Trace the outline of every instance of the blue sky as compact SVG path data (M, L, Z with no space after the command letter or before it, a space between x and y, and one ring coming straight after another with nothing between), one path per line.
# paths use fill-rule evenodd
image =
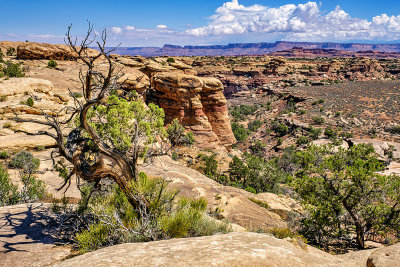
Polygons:
M270 42L279 40L298 41L373 42L400 42L400 4L397 0L385 1L359 0L310 2L306 1L224 0L174 0L123 1L61 0L22 0L16 1L6 0L1 4L3 11L0 20L0 40L24 40L55 43L63 43L63 36L69 23L73 23L73 31L77 36L85 32L87 19L94 23L96 30L108 29L111 46L121 42L123 46L160 46L166 43L182 45L191 44L221 44L237 42Z

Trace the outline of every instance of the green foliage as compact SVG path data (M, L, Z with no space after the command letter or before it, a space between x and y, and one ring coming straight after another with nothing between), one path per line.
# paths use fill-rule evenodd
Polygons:
M31 107L35 106L34 105L34 100L30 97L29 97L26 102L26 106L27 105Z
M0 102L6 102L8 98L6 95L2 95L1 97L0 95Z
M318 128L313 128L311 125L309 129L308 128L308 133L312 140L314 140L318 139L322 132L322 129Z
M0 154L0 159L7 159L11 156L10 155L9 153L5 151L1 151Z
M296 144L300 146L303 145L307 144L309 143L309 139L305 136L301 135L303 136L301 136L297 139Z
M246 117L247 116L254 114L259 108L259 106L257 105L239 105L241 106L236 106L230 110L230 113L234 119L234 120L239 121L244 120Z
M19 201L23 203L33 202L37 200L42 199L45 197L45 192L46 188L44 182L35 178L35 177L28 173L29 174L26 174L22 175L21 180L23 184L23 188L21 190L19 194Z
M9 77L24 77L25 75L20 67L20 65L19 63L15 63L7 62L6 64L6 68L3 69L4 75L8 76Z
M180 124L178 119L175 118L167 127L167 132L168 138L170 142L173 147L180 146L184 145L189 146L193 144L195 140L192 132L189 132L185 133L185 128Z
M6 169L0 164L0 206L3 206L17 204L19 200L18 195L17 186L13 185Z
M204 169L204 174L208 177L214 179L218 174L218 163L216 159L216 155L214 152L211 156L203 155L202 158L205 164Z
M55 68L59 65L58 64L55 60L50 59L52 60L49 60L48 65L49 68Z
M265 153L265 149L266 145L265 143L259 140L257 140L251 144L249 148L252 155L260 157L263 157Z
M255 132L261 127L263 123L262 122L258 120L255 120L251 122L248 125L248 129L253 132Z
M146 221L141 220L139 216L139 211L134 209L129 203L126 197L118 186L113 186L111 194L106 195L100 194L91 200L89 207L90 213L94 215L95 221L86 229L76 235L76 239L81 253L85 253L103 247L128 242L136 242L170 238L210 235L214 234L218 232L225 233L230 231L230 227L227 223L219 222L206 216L207 201L201 198L196 200L185 198L177 199L177 192L166 189L167 184L164 180L159 178L149 179L146 174L140 173L138 183L132 183L131 189L133 193L139 192L145 197L148 202L148 216Z
M245 189L249 187L254 189L255 193L266 192L271 192L278 193L280 190L279 183L284 180L284 173L281 172L274 162L263 159L255 156L248 155L243 161L235 156L229 166L229 177L231 185Z
M276 132L275 133L279 135L280 136L285 136L289 131L289 130L288 126L282 123L277 122L273 122L272 126L272 130Z
M278 239L283 239L288 238L297 239L304 244L308 243L307 242L307 239L306 239L302 236L288 228L283 228L276 227L269 229L269 231L268 232Z
M73 97L78 98L82 98L83 96L83 94L79 92L73 92L72 95Z
M323 117L321 116L313 116L312 119L315 124L320 125L324 123L325 121Z
M174 151L173 151L171 155L171 158L176 161L177 161L179 157L177 153Z
M235 122L233 122L231 126L232 127L232 131L235 137L238 142L244 142L247 140L249 132L244 126Z
M4 56L4 55L1 48L0 49L0 63L4 63L4 58L3 60ZM1 67L0 70L1 72Z
M335 153L332 146L326 146L322 147L312 146L305 151L297 152L300 168L296 173L292 183L293 188L301 198L308 215L301 220L301 233L310 241L319 245L325 246L334 241L346 241L351 244L355 235L355 243L358 248L363 248L367 236L384 236L388 233L399 230L400 221L399 217L400 213L398 206L400 202L400 176L381 176L377 172L383 170L383 165L377 159L372 146L360 144L354 146L347 150L341 148Z
M164 126L164 110L155 105L150 103L146 109L144 103L133 96L132 99L128 100L114 95L108 96L107 105L100 105L91 109L88 115L90 124L95 130L106 144L123 153L129 150L134 144L139 148L138 155L145 156L150 146L157 143L159 137L163 138L167 135ZM101 122L96 118L102 118Z
M165 61L168 63L175 63L175 59L173 58L169 58Z
M8 165L11 168L23 170L26 173L32 173L38 170L40 165L40 161L39 159L34 157L33 154L27 151L20 151L11 158L11 160Z

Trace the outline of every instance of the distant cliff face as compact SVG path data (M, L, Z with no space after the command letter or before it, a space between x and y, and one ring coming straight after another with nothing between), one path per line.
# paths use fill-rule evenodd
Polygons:
M247 55L266 54L279 51L288 50L295 48L308 49L316 49L344 51L352 52L365 51L374 51L386 53L400 53L400 44L371 44L349 43L325 43L303 42L292 42L280 41L273 43L249 43L220 45L198 46L187 46L165 45L161 48L155 47L121 47L116 50L116 53L123 55L161 56L167 55L172 56L224 56ZM386 55L386 57L392 57L390 55Z

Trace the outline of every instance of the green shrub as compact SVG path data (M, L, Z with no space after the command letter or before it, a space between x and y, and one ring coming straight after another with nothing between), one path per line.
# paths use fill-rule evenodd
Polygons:
M174 151L173 151L171 155L171 158L175 161L177 161L179 158L178 154Z
M40 165L40 161L39 159L34 157L31 152L25 151L20 151L12 157L10 162L8 164L10 168L19 169L23 170L28 173L32 173L38 170Z
M248 125L248 129L253 132L255 132L261 127L263 123L262 122L258 120L255 120L251 122Z
M259 108L259 106L257 105L239 105L241 106L236 106L231 109L230 112L230 113L234 119L234 120L239 121L244 120L246 117L247 116L254 114Z
M232 131L235 137L238 142L243 142L247 140L249 132L248 131L244 126L235 122L233 122L231 126L232 127Z
M208 177L214 179L218 174L218 163L216 159L216 155L214 152L211 156L203 155L202 158L205 164L204 169L204 174Z
M3 206L17 204L19 200L18 197L17 186L13 185L6 169L0 164L0 206Z
M12 126L13 125L9 122L7 122L3 124L3 128L5 128L10 129Z
M308 144L309 140L306 136L301 136L297 139L296 144L301 146L302 145Z
M229 223L216 221L206 215L207 200L201 198L196 200L185 198L176 199L177 192L166 189L167 184L164 180L159 178L149 179L144 173L140 173L140 177L137 184L132 183L132 192L140 192L143 197L148 201L146 220L140 220L137 211L130 205L126 197L118 186L113 186L110 194L99 194L90 201L89 211L94 217L94 221L85 229L76 234L76 239L80 252L84 253L107 246L128 242L137 242L172 238L196 236L211 235L219 232L224 233L231 231Z
M20 64L18 63L14 63L8 62L6 63L6 67L3 71L6 76L11 77L23 77L25 76L22 69L20 68Z
M45 150L45 147L43 146L36 146L35 149L37 151L41 151Z
M279 135L279 136L283 136L287 134L289 132L289 128L286 124L275 122L272 125L272 130L276 132L275 133Z
M336 140L338 136L338 131L333 129L330 125L325 129L324 133L325 135L325 136L332 140Z
M189 132L185 133L185 129L179 122L176 118L167 126L167 130L168 138L170 142L173 147L180 146L184 145L189 146L193 144L195 140L192 132Z
M0 95L0 102L6 102L8 98L6 95L2 95L1 97Z
M48 67L51 68L56 68L58 65L58 63L54 60L51 59L48 63Z
M308 128L308 133L311 138L312 139L314 140L318 139L322 132L322 129L318 128L313 128L311 125L309 129Z
M84 97L83 96L83 94L79 92L76 92L72 93L73 97L78 98Z
M320 125L324 123L325 121L323 117L319 116L313 116L312 119L315 124Z
M284 174L273 162L254 156L247 155L244 161L235 156L229 165L229 177L231 185L245 189L248 188L253 188L252 192L256 193L265 192L271 192L278 193L280 190L279 183L284 180Z
M252 155L260 157L263 157L265 153L265 150L266 144L259 140L257 140L251 144L249 148L251 152Z
M0 63L4 63L4 58L3 60L4 56L4 55L0 47ZM1 72L1 68L0 66L0 70Z
M300 167L291 183L292 187L300 197L306 211L303 218L299 223L300 232L312 243L327 247L333 243L346 244L350 246L355 245L362 250L368 237L383 238L388 235L398 233L400 218L400 214L397 207L400 203L400 177L395 175L389 176L381 175L377 172L384 170L383 163L378 160L371 145L360 144L347 149L340 148L336 151L333 146L311 146L307 150L297 152Z
M45 196L45 192L46 188L44 182L35 178L35 177L28 173L22 176L21 179L23 186L19 194L19 201L23 203L35 202L37 200L43 199Z
M275 237L279 239L292 238L297 239L303 243L306 244L308 240L301 235L295 232L288 228L283 228L275 227L270 229L267 231Z
M175 59L173 58L169 58L165 61L168 63L175 63Z
M7 159L11 156L10 155L9 153L5 151L1 151L0 154L0 159Z
M27 105L31 107L35 106L34 105L34 100L30 97L29 97L26 102L26 106Z

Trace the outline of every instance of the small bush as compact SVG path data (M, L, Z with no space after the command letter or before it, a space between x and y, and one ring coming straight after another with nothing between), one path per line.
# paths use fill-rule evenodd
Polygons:
M33 107L34 105L34 100L30 97L29 97L26 102L26 105L30 106L28 107Z
M175 63L175 62L174 58L168 58L167 61L167 63Z
M5 128L10 129L12 126L13 125L9 122L7 122L3 124L3 128Z
M297 139L296 144L300 146L303 145L307 144L309 141L309 139L305 136L301 136Z
M10 156L11 155L7 152L5 151L1 151L3 152L0 152L0 159L8 159Z
M315 140L318 139L322 132L323 131L319 128L313 128L312 126L308 129L308 133L311 138L311 139Z
M14 155L11 159L11 160L8 165L11 168L24 170L29 173L32 173L38 170L40 165L40 161L39 159L34 157L31 152L25 151L21 151Z
M324 123L325 121L323 117L319 116L313 116L312 119L315 124L320 125Z
M4 74L9 77L23 77L25 76L22 69L20 68L20 64L18 63L14 63L16 64L9 62L6 63L6 67L4 70Z
M243 142L247 140L249 132L248 131L243 125L233 122L231 126L232 127L232 131L235 137L238 142Z
M51 68L55 68L59 65L58 64L55 60L50 60L48 63L48 67Z
M263 123L261 121L257 120L253 121L248 124L248 129L253 132L255 132L261 127Z
M72 93L73 97L78 98L84 97L83 96L83 94L79 92L76 92Z
M18 197L17 186L13 185L6 169L0 164L0 206L12 205L18 203Z
M177 161L179 157L178 158L178 154L174 151L175 152L172 152L171 156L174 161Z
M45 150L45 147L43 146L36 146L35 149L37 151L41 151Z
M189 132L185 133L185 128L179 123L178 119L175 118L167 127L167 131L168 137L170 142L173 147L185 145L188 146L192 145L195 141L193 132Z
M289 129L287 125L280 123L275 122L272 126L272 130L280 136L282 136L286 135L289 131Z
M0 95L0 102L6 102L8 98L6 95L2 95L1 97Z

